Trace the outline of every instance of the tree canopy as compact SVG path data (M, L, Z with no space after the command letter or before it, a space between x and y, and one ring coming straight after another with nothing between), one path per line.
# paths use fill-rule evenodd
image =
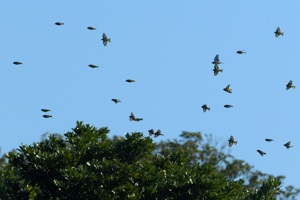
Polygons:
M284 190L281 188L283 176L276 177L254 170L252 166L242 160L235 159L230 153L226 152L226 145L213 143L215 141L211 135L202 136L200 132L193 133L184 131L180 136L180 140L170 140L154 143L151 136L144 136L141 132L128 133L123 137L108 137L109 129L106 127L98 128L77 121L76 127L63 135L55 134L50 134L39 142L28 145L22 145L17 149L6 154L0 161L0 199L204 199L247 199L252 200L258 199L295 198L300 191L292 186L288 186Z

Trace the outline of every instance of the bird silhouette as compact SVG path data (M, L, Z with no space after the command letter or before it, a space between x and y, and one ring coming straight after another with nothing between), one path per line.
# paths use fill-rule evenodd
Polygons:
M126 82L131 83L136 81L132 79L127 79Z
M227 104L223 106L226 108L232 108L234 106Z
M291 88L295 89L296 86L294 86L292 80L290 80L286 86L286 90L289 90Z
M98 66L91 64L89 64L89 67L92 68L98 68Z
M154 136L155 138L159 136L163 136L163 134L162 134L160 129L158 129L154 134Z
M116 103L116 104L120 102L122 102L118 99L112 99L112 101Z
M264 152L261 150L257 150L258 153L262 156L266 155L266 152Z
M275 35L276 38L280 36L281 34L283 37L284 33L285 32L281 32L280 27L277 27L276 31L275 32L274 31Z
M130 116L129 117L130 122L131 121L135 121L136 118L135 117L134 113L132 111Z
M289 140L288 142L283 145L288 149L294 146L291 146L291 142Z
M235 53L239 54L246 54L246 52L241 50L240 50Z
M90 26L86 28L89 30L95 30L97 29L91 26Z
M203 112L206 112L208 109L210 112L210 108L205 104L203 105L202 106Z
M215 57L213 62L211 63L217 65L223 63L219 61L219 57L218 53Z
M226 86L223 90L229 93L232 93L232 89L230 88L230 84Z
M149 138L150 137L155 134L154 129L150 129L151 130L148 130L149 134Z
M106 46L107 44L107 42L111 42L111 39L107 37L105 33L103 33L101 41L102 40L103 41L103 45Z
M136 122L141 121L144 119L142 118L135 118L134 121L138 121Z
M42 112L50 112L52 110L48 109L41 109Z
M223 72L223 69L220 69L217 63L216 65L215 63L213 71L215 76L217 76L219 72Z
M234 143L236 146L237 142L237 140L236 142L233 136L230 136L230 139L228 140L229 144L229 148L230 146L231 148Z
M52 115L43 115L44 118L52 118Z
M264 141L271 142L275 140L267 138L268 139L264 139L266 140Z
M18 65L24 64L23 63L18 61L14 61L13 64Z
M61 22L56 22L55 25L60 26L65 24Z

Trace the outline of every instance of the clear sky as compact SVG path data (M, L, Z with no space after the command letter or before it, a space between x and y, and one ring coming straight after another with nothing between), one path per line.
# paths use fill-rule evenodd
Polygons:
M297 60L300 54L299 1L258 1L199 1L195 0L183 1L97 1L93 0L79 1L62 1L54 0L46 2L38 1L9 0L0 2L1 39L0 38L1 134L0 146L3 154L21 145L39 141L44 132L63 133L74 127L77 120L99 127L108 126L112 135L124 135L128 132L139 131L148 134L147 129L160 129L165 136L160 139L170 139L178 137L182 131L199 131L212 134L226 142L232 134L239 143L230 150L233 155L250 163L257 169L269 174L286 176L285 184L299 185L300 125L299 121L300 79L300 69ZM213 76L213 59L217 53L224 64L219 65L224 71L217 76ZM44 119L40 108L49 108L54 118ZM104 47L101 40L102 32L111 38L111 43ZM145 119L139 122L129 122L130 112ZM275 39L274 33L278 25L285 34ZM292 79L296 89L285 90L286 85ZM295 147L288 150L282 145L290 140ZM206 103L212 110L204 113L200 107ZM222 91L229 83L232 88L232 94ZM256 152L257 148L266 151L267 155L262 157ZM111 98L119 98L122 102L118 104L112 102ZM232 104L234 108L228 109L224 108L223 104ZM271 143L264 142L265 137L276 140ZM128 78L135 79L136 83L125 83ZM239 55L236 50L245 50L247 54ZM65 26L56 26L54 22L64 22ZM99 65L96 69L88 68L89 64ZM96 31L87 30L87 26L96 27ZM13 65L13 61L21 61L23 65Z

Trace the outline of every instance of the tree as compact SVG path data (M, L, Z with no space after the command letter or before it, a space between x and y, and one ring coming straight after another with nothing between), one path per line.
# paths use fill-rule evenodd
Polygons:
M167 155L174 151L177 152L179 151L188 153L189 161L187 164L192 165L199 163L204 163L209 164L213 166L229 180L237 180L241 179L244 180L243 186L249 191L255 192L259 187L263 187L265 191L267 187L272 187L265 182L271 183L273 179L274 180L279 180L281 183L285 178L285 176L275 176L264 173L258 170L255 170L253 166L243 160L237 159L231 155L228 149L228 143L223 143L218 140L214 139L211 134L205 134L203 138L201 132L189 132L183 131L181 135L179 140L177 139L162 141L156 145L155 151L160 155ZM300 189L296 188L290 185L279 191L278 198L283 199L296 199L300 192Z
M197 144L203 144L201 134L183 132L184 139L182 143L169 141L166 143L154 144L151 137L144 137L142 133L136 132L128 134L124 137L115 137L111 139L107 136L109 132L108 127L96 128L78 121L76 127L62 137L51 134L39 142L29 145L21 145L16 151L12 151L7 154L7 162L0 167L0 199L250 199L276 199L280 191L281 178L266 179L259 187L249 189L248 185L242 178L236 179L240 175L226 170L226 162L221 168L219 160L225 161L223 153L219 154L216 149L207 144L204 149L199 150ZM229 178L225 173L234 174ZM243 167L246 163L240 163Z

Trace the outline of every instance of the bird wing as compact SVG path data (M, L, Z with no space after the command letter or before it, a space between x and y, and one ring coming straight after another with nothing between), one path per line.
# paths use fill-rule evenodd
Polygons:
M132 111L131 113L131 117L134 118L136 117L134 115Z
M276 32L280 33L281 32L280 27L277 27Z
M217 54L214 59L214 62L219 62L219 55Z

